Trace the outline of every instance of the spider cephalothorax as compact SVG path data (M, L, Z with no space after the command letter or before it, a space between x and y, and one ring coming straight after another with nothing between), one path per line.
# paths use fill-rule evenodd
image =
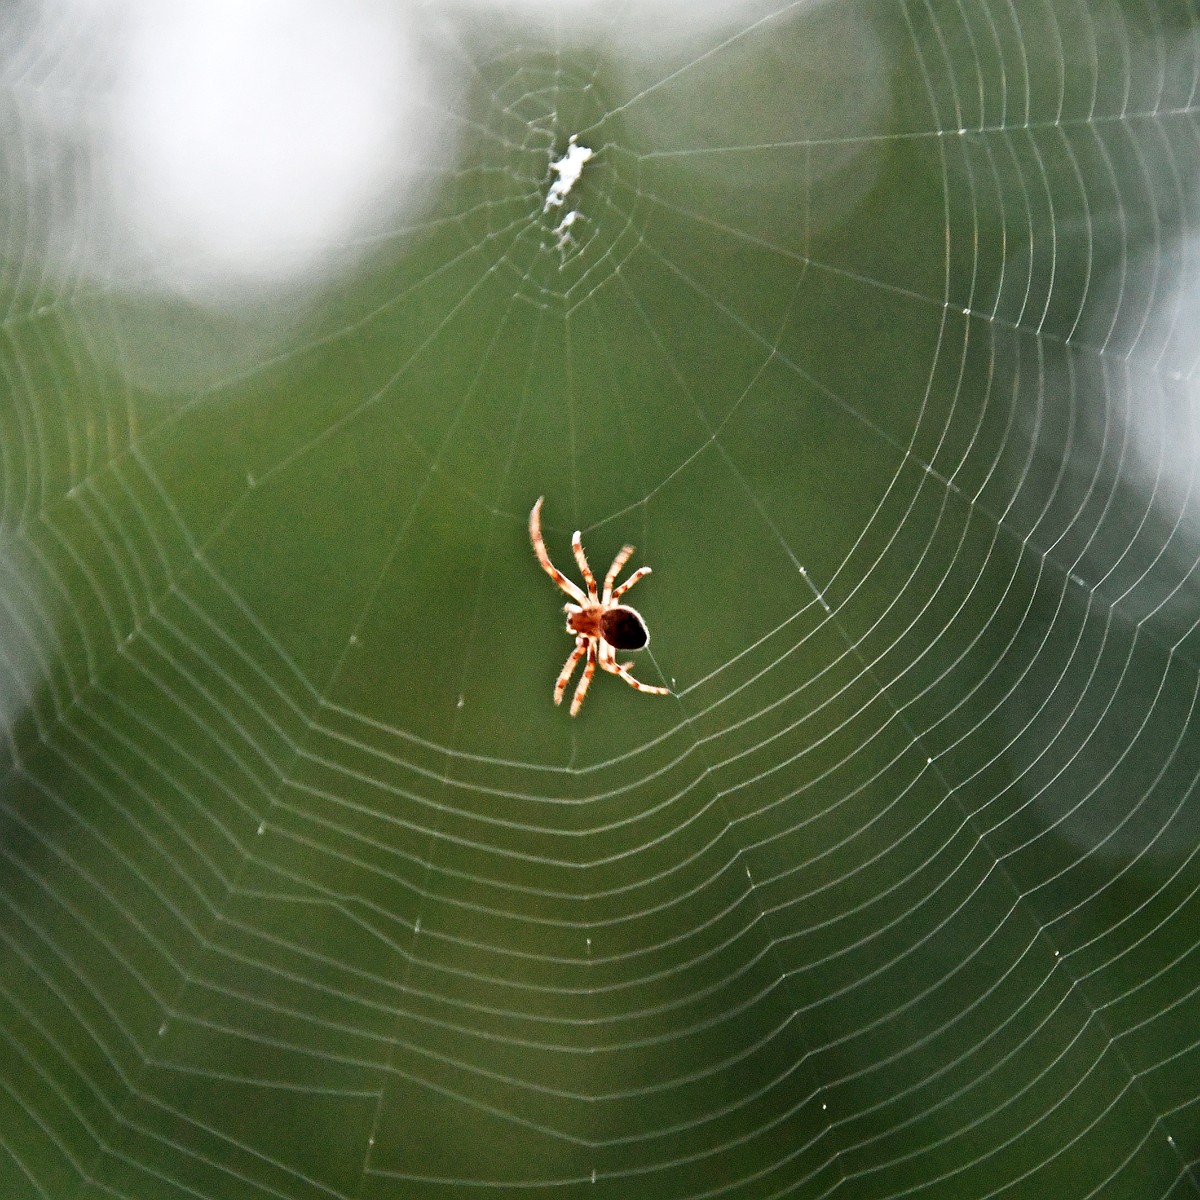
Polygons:
M630 673L631 665L616 662L616 650L640 650L648 644L649 634L644 620L635 609L617 602L637 581L651 572L649 567L638 568L624 583L614 587L617 576L633 552L633 546L625 545L614 560L599 591L583 550L580 533L576 530L572 542L573 551L587 589L586 593L554 567L546 550L540 527L540 510L544 498L539 498L531 509L529 524L531 542L540 564L558 587L573 600L564 606L567 613L566 629L577 641L555 684L554 703L560 704L569 680L580 660L586 655L586 663L570 707L572 717L579 711L597 666L622 678L636 690L662 695L669 694L669 689L643 684Z

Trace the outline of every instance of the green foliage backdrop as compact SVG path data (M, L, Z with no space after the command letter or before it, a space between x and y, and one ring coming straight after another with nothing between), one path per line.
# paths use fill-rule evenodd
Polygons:
M9 58L0 351L0 627L0 1195L17 1198L756 1197L1180 1197L1200 1194L1200 809L1195 229L1200 18L1191 3L860 1L760 7L675 49L637 56L615 39L637 9L614 8L590 41L509 25L457 40L456 139L420 214L381 235L241 359L195 369L253 341L240 317L97 280L72 244L50 255L23 163L37 142L29 105L61 85L49 55ZM551 683L569 649L558 597L529 551L526 514L543 493L550 553L567 569L575 527L598 565L629 540L655 572L631 594L653 634L635 669L673 695L648 698L600 675L578 719L551 705ZM574 242L560 247L545 190L570 133L597 150L571 194Z

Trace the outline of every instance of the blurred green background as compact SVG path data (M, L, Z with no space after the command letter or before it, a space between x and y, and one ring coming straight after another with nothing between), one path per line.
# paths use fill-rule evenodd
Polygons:
M158 287L153 259L118 279L90 269L88 247L116 240L77 146L48 196L35 187L51 97L95 95L32 4L8 17L0 393L0 705L0 1196L17 1198L586 1196L591 1197L1180 1197L1200 1194L1200 811L1195 237L1200 16L1191 2L838 3L754 6L685 37L679 11L612 6L576 35L569 19L475 13L443 44L456 82L428 104L454 130L421 210L391 218L321 283L226 306ZM529 550L526 515L539 494L550 553L569 575L574 528L600 571L625 540L655 572L631 596L653 633L636 673L673 694L648 698L600 674L577 720L550 702L569 645L557 595ZM562 210L543 210L551 169L572 134L596 152ZM69 208L76 240L47 230Z

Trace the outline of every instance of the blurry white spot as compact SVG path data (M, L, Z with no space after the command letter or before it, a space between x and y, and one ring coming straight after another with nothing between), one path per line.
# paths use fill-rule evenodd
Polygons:
M22 17L0 16L0 77L23 80L21 119L0 125L10 205L29 209L25 219L6 208L6 224L32 233L0 249L44 257L46 266L73 282L98 282L112 298L114 336L101 343L124 374L182 391L253 358L297 319L318 289L357 266L382 236L410 225L457 151L452 120L460 60L442 45L443 16L387 0L170 0L22 0Z
M360 644L360 640L356 634L351 634L349 638L349 644L353 646L357 646Z
M130 34L124 39L112 113L111 168L129 234L151 251L166 252L185 283L260 283L303 275L329 258L357 228L371 204L403 195L429 146L430 115L423 109L429 82L395 7L359 0L331 6L308 0L179 0L167 5L143 2L132 5Z
M464 696L460 694L458 697L456 704L456 708L461 709L465 706L465 700Z
M167 1031L168 1027L166 1021L160 1025L157 1032L159 1037L164 1036Z
M247 473L246 478L248 486L252 489L256 487L256 479L253 473Z
M256 832L258 836L262 836L265 831L265 822L258 825Z
M418 916L415 922L414 929L414 934L419 933L421 928L421 918Z
M569 138L567 150L563 157L551 162L550 170L559 176L550 184L542 212L562 205L567 195L579 179L584 165L593 157L595 152L591 148L577 144L577 135L573 134Z

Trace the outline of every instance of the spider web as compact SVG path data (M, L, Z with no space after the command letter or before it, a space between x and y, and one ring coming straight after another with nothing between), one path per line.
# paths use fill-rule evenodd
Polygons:
M201 383L173 356L174 385L146 379L144 337L180 314L95 275L84 236L50 251L41 212L104 228L82 159L47 196L34 187L44 129L29 112L93 85L29 35L7 62L0 433L0 694L5 771L0 803L0 1194L13 1197L776 1196L1190 1196L1200 1194L1200 807L1196 226L1198 15L1191 3L907 3L760 6L668 45L618 5L571 30L520 12L464 20L440 45L460 82L433 103L457 137L423 212L379 232L307 308ZM524 528L540 493L550 553L568 571L574 527L600 571L626 539L655 571L632 596L653 634L636 672L674 694L651 699L601 674L575 722L549 700L569 640ZM544 210L548 185L572 134L594 152L561 209ZM242 335L213 315L207 349Z

